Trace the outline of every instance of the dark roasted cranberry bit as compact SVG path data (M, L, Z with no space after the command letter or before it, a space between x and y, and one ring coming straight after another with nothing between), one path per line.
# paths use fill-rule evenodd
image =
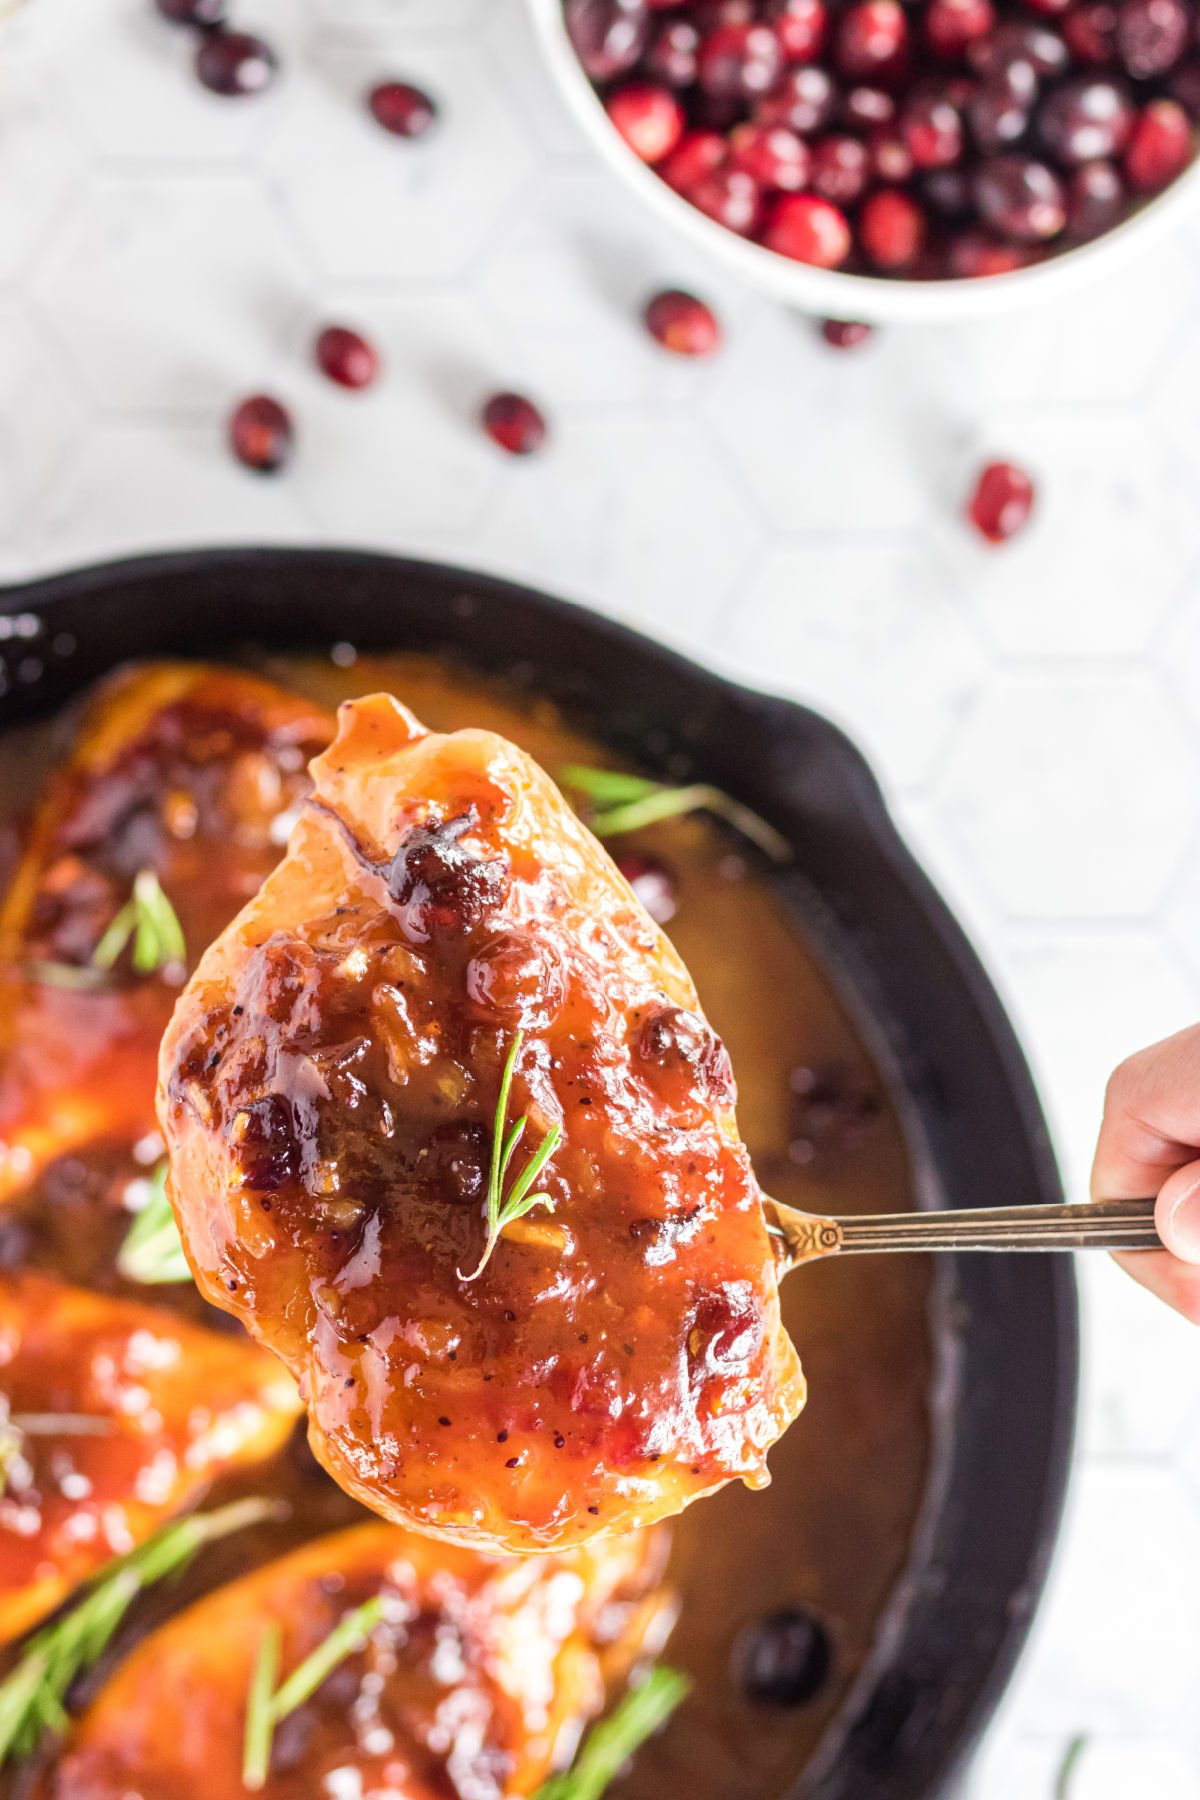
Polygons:
M1057 236L1066 225L1066 199L1062 182L1045 164L1018 156L1003 156L984 162L976 173L974 187L975 197L983 220L1004 236L1019 242L1041 242Z
M1116 33L1117 51L1121 62L1130 76L1136 79L1147 79L1163 75L1177 63L1186 49L1188 38L1188 15L1180 0L1123 0L1118 13Z
M722 26L703 42L700 50L698 76L699 84L707 94L726 99L752 100L769 93L778 81L783 68L783 54L779 38L769 26L758 24Z
M748 123L735 128L728 141L734 165L743 169L765 188L779 191L798 192L808 184L811 162L808 144L788 127L769 127Z
M1126 196L1119 173L1113 164L1100 160L1081 165L1072 172L1067 184L1067 232L1074 241L1089 241L1111 228L1121 216Z
M1131 188L1139 194L1157 193L1182 173L1192 159L1196 145L1189 116L1176 100L1160 99L1150 102L1137 117L1123 161L1125 176Z
M507 869L501 861L486 859L463 842L476 822L470 811L444 822L434 820L412 828L397 849L388 874L388 894L404 910L407 934L416 941L427 941L435 931L470 931L477 927L487 913L501 903L507 888Z
M220 26L225 22L226 8L225 0L154 0L159 14L171 22L202 28Z
M947 60L955 60L964 54L971 45L991 32L995 21L995 12L992 0L932 0L924 15L924 29L927 42L933 53Z
M828 28L828 17L824 0L768 0L765 16L772 23L784 54L790 62L806 62L815 58L823 48Z
M925 242L926 224L921 208L909 194L899 189L884 189L868 197L860 211L858 222L858 237L864 253L875 267L889 271L901 271L911 268L920 255Z
M739 1283L729 1283L723 1288L702 1294L696 1304L687 1333L687 1355L695 1379L726 1378L746 1370L759 1353L763 1338L763 1322L759 1308L748 1288Z
M969 518L981 535L992 544L1000 544L1018 533L1025 525L1033 508L1035 490L1030 477L1017 466L1006 462L994 462L985 467L979 477L968 507Z
M771 1614L740 1633L734 1648L732 1674L737 1685L753 1703L785 1708L799 1707L814 1698L826 1684L832 1668L832 1653L827 1630L809 1613L794 1609Z
M226 97L244 97L260 93L271 84L277 69L274 53L264 41L248 33L218 29L204 36L197 46L195 65L197 75L202 84L213 92Z
M425 136L437 120L437 105L424 90L408 82L394 80L378 84L368 93L368 106L377 123L390 134L408 139L417 139Z
M301 1147L298 1141L293 1106L283 1094L271 1093L240 1108L234 1116L230 1129L230 1139L240 1172L247 1187L269 1193L298 1178L301 1166Z
M636 1043L636 1051L644 1063L676 1080L683 1080L698 1100L720 1104L732 1104L734 1088L731 1064L724 1045L700 1015L680 1007L665 1005L649 1015L641 1026Z
M832 81L824 69L816 66L800 66L790 70L776 90L755 111L755 122L767 126L783 125L803 136L810 136L820 131L829 123L834 111L836 97Z
M674 878L664 864L653 859L635 855L630 855L619 860L617 866L643 907L658 924L665 924L675 915L677 908L677 892Z
M379 358L373 347L360 333L348 327L330 326L321 331L316 341L315 354L318 366L333 382L350 389L363 389L373 382L379 372Z
M481 416L484 428L495 443L512 455L530 456L542 448L547 438L547 426L542 414L532 401L519 394L507 392L492 396L485 404Z
M871 325L862 322L827 319L821 323L821 333L826 343L835 349L848 350L859 348L870 339L873 334Z
M802 194L780 198L773 210L768 223L764 240L771 249L794 260L825 268L835 268L845 261L851 249L851 235L848 221L839 208L815 195Z
M901 112L900 130L915 167L919 169L934 169L952 165L960 159L963 149L963 127L960 113L950 100L936 92L915 95Z
M639 159L649 164L659 163L676 148L683 134L684 116L678 100L670 89L656 83L637 81L628 84L610 94L606 102L609 118L623 140Z
M689 199L693 190L728 161L728 148L725 138L716 131L687 132L675 150L658 166L658 172L667 184Z
M1072 9L1062 21L1062 32L1070 54L1077 62L1099 67L1111 66L1116 58L1117 7L1113 0L1090 0L1087 4Z
M272 473L283 467L290 457L293 443L293 429L290 416L284 407L270 396L258 395L247 398L237 406L229 421L229 440L234 453L244 465L260 473Z
M707 356L719 347L721 340L720 325L711 308L698 297L681 290L669 290L652 297L644 310L644 320L648 331L663 347L678 355L697 357Z
M476 952L466 968L465 985L469 1001L491 1020L497 1017L526 1029L545 1029L560 1011L566 993L562 956L553 941L540 939L530 931L513 927L490 938Z
M631 70L640 58L647 42L650 26L649 12L643 0L567 0L565 19L568 34L585 71L595 81L605 81Z
M434 1198L445 1203L477 1206L483 1202L487 1188L487 1173L491 1150L490 1134L481 1123L463 1120L444 1124L434 1130L418 1159L418 1177Z
M1043 146L1060 162L1070 167L1086 161L1119 155L1128 141L1134 122L1134 108L1127 94L1113 82L1101 78L1083 77L1064 83L1047 97L1038 114L1038 130Z
M1018 62L983 78L968 104L967 117L976 144L985 154L1005 149L1019 141L1028 130L1037 93L1037 78L1029 63Z
M812 147L811 184L813 191L823 198L842 208L851 206L859 200L865 190L870 172L870 161L866 147L858 138L843 134L835 134L818 140Z
M678 89L690 86L697 78L700 35L695 25L687 19L675 19L663 23L659 28L643 61L643 68L654 80Z
M693 185L687 196L694 206L713 220L740 235L752 236L761 222L763 199L761 187L747 172L730 167L720 167Z

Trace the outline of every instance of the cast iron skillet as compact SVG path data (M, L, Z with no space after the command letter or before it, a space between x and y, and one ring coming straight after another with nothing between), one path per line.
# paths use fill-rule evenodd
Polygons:
M439 651L529 684L585 717L610 744L675 780L695 769L769 818L795 843L797 869L779 875L780 896L816 938L901 1110L922 1204L986 1206L1062 1198L1045 1125L1020 1049L983 970L947 909L901 843L865 762L843 735L814 712L731 685L618 626L520 587L435 565L340 551L230 549L158 556L79 571L0 592L4 631L0 727L54 708L123 659L182 653L218 658L247 641L292 650L349 641L363 648ZM931 1800L950 1781L1000 1695L1024 1639L1056 1534L1070 1453L1077 1373L1076 1298L1069 1258L941 1258L934 1323L938 1350L937 1453L910 1566L887 1613L877 1653L794 1792L798 1800Z

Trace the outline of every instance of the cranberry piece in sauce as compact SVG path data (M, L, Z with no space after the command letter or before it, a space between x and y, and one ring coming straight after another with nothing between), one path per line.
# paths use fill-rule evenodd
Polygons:
M491 1149L490 1134L479 1122L462 1120L447 1123L434 1130L418 1159L418 1177L436 1199L452 1205L477 1206L484 1202L487 1186L487 1172Z
M647 857L631 855L618 860L617 866L643 907L658 924L665 925L675 916L678 901L675 880L664 864Z
M389 81L375 85L368 95L368 107L377 123L391 135L409 139L420 139L436 124L437 106L426 92L413 84L401 81Z
M316 341L315 354L318 366L335 383L349 389L361 389L371 385L379 371L379 358L372 345L358 332L348 327L330 326L321 331Z
M702 357L712 354L721 344L721 329L716 316L708 305L696 296L681 290L667 290L653 297L645 308L644 321L649 332L664 348L679 356Z
M606 102L608 116L621 137L639 159L649 164L659 163L676 148L683 134L684 116L679 102L671 90L660 84L639 81L630 83L610 94Z
M206 34L198 44L195 62L196 73L201 83L211 91L225 97L247 97L262 92L271 84L278 69L273 51L262 39L247 33L219 29Z
M282 468L289 459L293 445L293 427L289 413L278 401L267 395L250 396L237 406L229 421L229 440L235 455L247 467L261 473L273 473Z
M643 0L567 0L565 15L566 28L572 44L587 74L595 81L606 81L629 71L636 65L646 45L650 27L649 12Z
M983 537L993 544L1003 543L1021 530L1028 520L1034 501L1034 488L1030 477L1018 467L1008 462L995 462L986 466L981 473L969 503L968 512L971 521Z
M398 847L387 874L388 893L397 906L404 909L407 936L422 943L438 933L472 932L502 899L507 887L507 870L502 862L485 858L463 841L476 821L473 811L442 822L436 818L411 829Z
M531 456L542 448L548 435L545 419L534 403L522 395L507 392L495 395L486 402L481 415L485 430L495 443L512 455Z

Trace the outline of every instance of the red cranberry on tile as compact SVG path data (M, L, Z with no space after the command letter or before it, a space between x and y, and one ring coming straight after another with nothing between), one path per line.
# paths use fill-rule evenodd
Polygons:
M433 127L437 117L437 105L425 91L411 83L395 80L377 84L367 96L369 110L378 124L392 135L409 139L420 139Z
M656 83L636 81L619 88L607 97L606 107L610 120L624 141L639 159L649 164L656 164L669 155L680 142L684 128L684 115L678 99L668 88Z
M235 455L245 466L259 473L273 473L282 468L290 458L294 435L290 414L278 401L268 395L255 395L244 400L236 407L229 421L229 441Z
M593 80L606 81L629 71L636 65L646 45L650 27L649 11L642 0L567 0L565 18L567 33L584 69Z
M1023 528L1029 517L1034 503L1035 491L1030 477L1018 467L1008 462L993 462L982 470L968 505L968 516L980 534L992 544L1000 544L1013 536Z
M379 371L379 358L374 348L362 334L348 327L330 326L322 330L316 339L315 354L319 368L335 383L349 389L364 389L374 381Z
M839 208L815 195L782 196L770 211L764 240L768 247L794 260L826 268L836 268L846 260L851 248L851 235L848 221Z
M821 322L821 333L826 343L835 349L848 350L859 348L873 336L873 328L864 322L827 319Z
M1174 99L1151 100L1137 117L1123 160L1124 172L1130 187L1140 194L1152 194L1160 191L1181 174L1191 161L1195 150L1195 140L1191 121L1181 105Z
M926 231L926 219L921 207L911 195L901 189L882 189L868 197L858 214L857 236L864 253L876 268L890 272L902 272L911 268L917 261L924 246Z
M681 356L702 357L712 354L720 345L722 336L720 325L712 309L701 298L682 290L668 290L655 295L645 307L644 320L649 333L666 349Z
M197 46L195 64L196 73L201 83L211 91L225 97L247 97L260 93L270 85L277 71L277 61L270 47L261 39L248 33L219 29L203 35Z
M483 407L481 417L485 431L500 448L515 456L530 456L542 448L548 435L546 421L537 406L526 397L516 393L504 392L491 396Z

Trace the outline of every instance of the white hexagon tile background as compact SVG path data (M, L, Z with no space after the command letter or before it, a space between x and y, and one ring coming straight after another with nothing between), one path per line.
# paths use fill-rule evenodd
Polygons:
M1200 213L1095 284L993 324L892 328L852 355L831 352L806 319L756 297L654 225L588 147L545 76L521 0L244 0L237 11L279 49L282 78L253 102L222 104L190 79L188 43L141 0L30 0L0 28L0 577L13 579L112 554L207 541L336 542L424 553L528 579L666 639L711 665L810 702L846 725L872 758L903 828L967 926L1010 1006L1039 1077L1071 1193L1083 1196L1106 1073L1126 1052L1200 1016ZM1200 1338L1099 1259L1080 1268L1086 1331L1082 1423L1067 1526L1030 1650L965 1789L970 1800L1050 1800L1066 1746L1083 1735L1070 1800L1198 1800L1200 1787ZM991 551L964 524L963 501L979 464L1006 455L1035 473L1040 503L1021 538ZM643 299L660 286L694 286L720 309L728 334L722 354L700 363L665 357L638 322ZM224 422L238 397L265 388L294 409L298 452L274 481L252 476L227 454ZM343 317L365 327L386 359L386 381L350 398L317 374L308 351L315 324ZM477 428L479 401L498 386L536 394L552 424L545 455L505 460ZM396 73L439 97L440 129L419 145L387 139L363 110L364 88Z

